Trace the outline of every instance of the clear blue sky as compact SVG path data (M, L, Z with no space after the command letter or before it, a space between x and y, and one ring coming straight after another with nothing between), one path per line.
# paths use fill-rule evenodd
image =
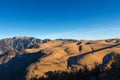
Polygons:
M31 36L39 38L53 38L51 39L58 38L66 38L85 39L96 39L115 38L120 38L120 0L0 0L0 39L3 38L17 36Z

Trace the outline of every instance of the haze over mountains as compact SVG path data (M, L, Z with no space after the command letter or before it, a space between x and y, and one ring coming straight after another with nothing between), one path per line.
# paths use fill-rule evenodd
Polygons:
M83 40L63 39L59 39L53 40L47 39L43 40L32 37L15 37L11 38L8 38L0 40L0 79L3 80L25 80L38 79L43 76L46 77L50 76L49 75L49 72L60 71L64 71L68 72L73 71L77 71L80 69L84 69L85 64L87 66L89 70L91 70L95 68L95 64L97 64L100 68L109 69L111 68L111 63L113 62L113 58L114 54L120 54L120 39L116 39L98 40Z

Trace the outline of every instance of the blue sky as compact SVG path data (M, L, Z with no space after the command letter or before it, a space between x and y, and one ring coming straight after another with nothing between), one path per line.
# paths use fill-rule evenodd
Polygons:
M8 37L19 36L31 36L44 39L45 38L49 38L53 39L58 38L63 38L82 39L97 39L116 38L120 38L120 0L0 0L0 39Z

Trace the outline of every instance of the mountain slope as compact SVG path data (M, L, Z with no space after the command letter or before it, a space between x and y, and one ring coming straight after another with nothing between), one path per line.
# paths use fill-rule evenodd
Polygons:
M30 40L30 38L21 38L15 38L15 40L12 37L13 41L18 40L16 41L19 41L15 43L25 45L24 40L25 41L30 41L28 42L27 42L27 46L28 47L24 46L24 48L18 48L18 46L12 48L7 48L6 52L5 53L0 55L0 77L5 80L27 80L34 79L32 78L38 79L43 76L47 77L49 72L60 71L64 71L68 72L73 71L77 71L80 69L84 69L85 66L87 66L89 70L94 69L96 64L100 67L104 68L105 69L111 68L110 64L112 63L112 56L115 54L120 54L120 39L116 39L100 40L94 40L96 41L90 40L68 40L61 39L53 40L44 40L44 41L39 39L38 41L35 39ZM10 45L6 45L7 47ZM23 44L22 42L23 40ZM32 42L32 46L31 44Z
M119 43L120 42L111 40L110 42L104 41L106 40L96 41L75 41L77 42L62 41L56 40L58 41L51 41L47 43L41 45L41 49L44 53L48 54L44 57L40 58L37 62L32 64L28 67L27 72L26 79L28 79L28 80L35 77L38 78L42 75L46 76L47 75L46 73L50 71L62 71L79 70L80 68L84 68L84 65L88 65L86 66L90 69L94 68L96 62L99 65L103 64L102 65L104 66L103 62L106 62L104 61L105 59L107 63L108 61L109 63L110 58L108 59L106 59L106 56L109 57L109 54L113 53L115 53L113 54L120 53L120 50ZM114 46L115 44L119 44L115 46ZM85 54L88 53L90 54ZM111 46L112 44L112 48ZM43 45L43 49L42 47Z
M14 37L12 38L8 38L0 40L0 53L2 53L6 52L6 51L11 49L19 51L23 50L35 44L40 44L41 42L41 40L39 39L37 39L33 37Z

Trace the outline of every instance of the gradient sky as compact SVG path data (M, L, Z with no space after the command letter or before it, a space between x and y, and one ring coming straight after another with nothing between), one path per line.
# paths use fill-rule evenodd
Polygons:
M0 0L0 39L8 37L21 36L30 36L44 39L45 38L49 38L53 39L57 38L61 38L84 39L97 39L116 38L120 38L120 0Z

